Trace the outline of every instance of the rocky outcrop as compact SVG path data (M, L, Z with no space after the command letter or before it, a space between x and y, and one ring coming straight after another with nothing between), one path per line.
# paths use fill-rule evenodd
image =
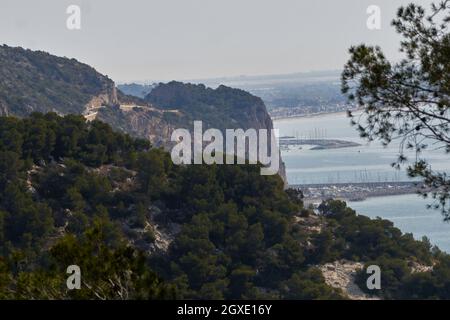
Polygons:
M417 273L430 272L434 270L434 264L432 265L427 265L421 264L417 262L413 261L412 261L410 262L409 263L409 267L411 268L411 272L412 274Z
M164 110L178 110L178 116L167 117L170 124L174 127L192 130L194 121L202 120L203 125L203 129L214 128L221 130L225 134L225 129L241 129L246 130L251 128L257 130L262 129L266 129L270 132L273 127L273 123L262 99L242 90L228 87L222 85L215 89L209 88L201 84L199 85L194 84L177 82L174 81L166 84L160 84L151 91L143 100L154 105ZM281 160L279 174L286 183L286 175L284 163Z
M224 86L220 86L216 89L209 88L200 84L199 85L172 81L166 84L160 84L151 91L143 100L159 108L171 110L176 109L184 113L185 117L180 124L188 125L192 126L192 121L199 120L203 122L205 127L210 127L220 129L240 128L269 129L273 128L273 124L271 119L262 100L245 91Z
M319 267L325 279L325 282L330 286L334 288L341 289L344 294L350 299L355 300L379 300L379 298L375 296L370 296L366 294L356 285L355 280L355 274L365 266L359 262L355 262L344 260L340 260L332 263L328 263L320 266Z
M92 97L90 101L85 105L85 110L87 109L94 108L98 108L102 106L108 106L120 104L117 95L117 91L113 84L110 88L105 88L105 91L97 95Z
M141 106L119 105L106 108L102 108L97 111L96 118L109 124L113 127L129 134L133 136L149 140L154 146L168 148L172 131L176 128L173 124L164 119L164 115L165 111L159 110L146 106Z
M273 129L273 123L262 100L242 90L221 86L216 89L207 88L203 85L197 85L174 82L158 85L143 99L126 95L117 90L114 82L91 67L72 59L54 56L44 52L4 46L0 46L0 115L26 116L33 112L55 112L60 115L73 114L82 114L89 122L97 119L107 122L113 127L134 136L149 139L154 145L168 148L172 145L170 139L172 131L178 128L192 128L194 120L203 120L204 130L208 128L229 129ZM280 175L285 178L284 164L281 164Z

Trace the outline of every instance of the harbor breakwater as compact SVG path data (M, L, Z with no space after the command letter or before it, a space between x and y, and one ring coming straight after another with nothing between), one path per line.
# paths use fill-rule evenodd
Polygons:
M314 203L329 199L340 199L350 201L362 201L370 197L376 197L416 193L420 190L424 191L423 186L420 182L368 182L366 183L346 183L324 184L304 184L290 185L290 188L301 190L303 193L305 202Z

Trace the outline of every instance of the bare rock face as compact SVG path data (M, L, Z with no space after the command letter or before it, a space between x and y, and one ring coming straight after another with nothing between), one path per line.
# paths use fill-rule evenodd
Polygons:
M98 119L110 124L114 128L134 136L148 139L156 146L171 147L170 139L172 131L178 128L191 129L195 120L203 121L205 130L209 128L226 129L273 129L273 123L262 100L242 90L221 86L216 89L208 88L203 85L197 85L174 82L158 85L143 99L125 95L117 90L114 81L99 73L93 68L74 59L59 57L40 51L27 50L19 47L0 46L0 115L10 115L24 117L33 112L55 112L60 115L81 114L89 121ZM285 165L281 162L280 175L285 179Z
M153 146L168 148L170 140L171 134L176 128L175 126L165 119L164 115L167 111L157 109L149 105L124 104L114 106L101 108L97 110L95 119L103 121L109 124L114 128L122 131L136 137L149 140Z
M105 91L91 98L91 99L85 106L85 108L98 108L102 106L108 106L120 104L117 95L117 90L114 85L111 86L105 89Z
M256 129L254 130L266 129L269 133L273 128L273 123L262 99L251 94L245 91L224 86L220 86L216 89L209 88L203 85L184 83L174 81L166 84L160 84L151 91L144 99L147 102L166 112L168 111L177 112L163 115L172 128L184 128L192 131L194 121L202 121L204 130L211 128L215 128L220 130L225 134L225 129ZM286 175L284 163L281 160L279 174L287 185Z
M342 291L346 294L349 299L356 300L378 300L381 298L374 296L370 296L366 294L356 285L355 280L355 274L365 266L359 262L355 262L344 260L340 260L332 263L328 263L318 267L321 270L327 284L332 287L343 290Z
M244 129L273 129L273 124L271 119L262 100L245 91L224 86L220 86L216 89L209 88L203 85L177 82L174 81L166 84L160 84L151 91L144 99L147 102L160 109L167 110L177 110L185 116L180 119L173 119L177 124L186 126L188 129L194 124L191 122L201 120L206 128L215 128L220 130L241 128Z
M11 47L4 45L0 47L0 111L3 115L7 114L22 117L26 116L32 112L55 112L59 114L80 114L85 110L85 106L89 104L99 105L103 104L116 103L117 99L114 82L106 76L99 73L93 68L76 60L51 55L45 52L28 50L18 47Z
M412 260L409 264L411 271L412 274L417 273L431 272L434 268L434 264L432 265L427 265L421 264L417 262L413 261Z

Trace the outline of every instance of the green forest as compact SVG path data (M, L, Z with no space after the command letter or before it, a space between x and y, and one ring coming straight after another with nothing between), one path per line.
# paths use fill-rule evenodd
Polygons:
M268 117L264 103L261 99L243 90L233 88L221 85L215 89L209 88L202 84L195 84L172 81L166 84L162 83L158 84L150 93L145 96L144 100L162 109L175 109L181 111L184 117L180 117L173 113L165 113L164 118L167 122L176 124L180 126L192 126L192 122L200 119L209 127L224 130L228 128L234 128L238 127L245 128L254 127L266 122ZM261 123L254 123L259 120Z
M258 165L174 166L167 152L152 146L146 141L115 132L108 125L98 121L86 122L82 116L32 113L28 118L0 117L0 299L346 299L342 292L327 285L318 266L324 263L344 259L382 266L382 290L367 292L384 298L427 299L450 299L450 256L431 246L427 238L417 242L410 234L403 234L388 221L380 219L373 220L357 214L342 201L326 201L319 207L320 215L304 207L300 190L283 190L283 181L277 176L261 176ZM66 283L68 265L79 265L83 281L80 290L68 290ZM433 265L433 270L426 272L411 272L414 264ZM367 274L362 270L358 275L358 282L364 290Z
M0 110L1 115L8 115L12 114L23 117L28 115L33 111L47 112L52 111L57 111L64 114L71 113L79 114L84 111L84 107L94 96L104 93L110 93L114 91L114 82L107 77L97 73L95 69L74 59L53 56L43 51L35 51L24 49L20 47L10 47L6 45L0 45L0 79L0 109L5 106L6 110Z

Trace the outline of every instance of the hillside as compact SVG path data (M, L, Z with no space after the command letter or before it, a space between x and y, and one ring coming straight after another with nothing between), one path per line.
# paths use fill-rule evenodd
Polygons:
M117 88L125 94L133 96L140 98L144 98L155 86L156 85L148 85L132 83L127 83L129 84L119 84L118 83Z
M0 49L0 115L11 115L23 117L35 112L54 112L61 115L72 114L83 114L88 121L96 119L104 121L116 129L136 137L147 139L157 146L170 147L171 132L177 128L192 129L194 120L203 120L206 126L222 129L229 128L258 129L262 128L271 129L273 125L262 100L244 91L221 86L216 90L200 85L194 85L175 82L160 84L142 99L124 93L116 89L114 82L91 67L72 59L57 57L44 52L14 48L3 45ZM131 86L125 86L126 90Z
M259 98L245 91L228 87L222 85L215 89L210 88L200 84L199 85L173 81L166 84L159 84L143 99L147 102L160 108L170 110L177 110L177 113L165 113L164 119L180 128L186 128L193 131L193 121L202 119L204 131L208 128L217 128L223 132L227 129L240 128L245 130L250 128L258 130L261 129L273 130L273 123L268 113L264 102ZM281 161L278 173L287 185L287 180L285 170L285 163Z
M177 109L184 113L186 117L183 121L191 122L194 120L203 120L205 127L211 127L223 130L229 128L252 128L257 129L264 128L271 129L273 125L265 106L261 99L245 91L224 86L220 86L216 89L209 88L203 85L198 85L173 81L166 84L160 84L147 95L144 100L165 109Z
M84 112L86 107L115 104L118 102L114 82L91 67L72 59L57 57L44 52L27 50L20 48L14 48L3 45L0 49L0 114L7 115L25 116L35 111L42 112L52 111L61 114L80 114Z
M388 221L360 216L340 201L329 201L320 206L320 216L303 206L301 192L284 189L279 176L261 176L257 165L215 166L173 166L167 153L150 147L148 141L135 139L113 131L109 126L98 121L86 123L81 116L69 115L63 118L51 113L44 115L35 113L29 118L0 117L0 298L8 299L234 299L342 299L362 290L372 297L374 293L364 290L366 273L353 266L376 264L382 268L382 290L375 293L382 298L449 298L450 278L450 257L431 247L428 241L415 241L411 235L403 234ZM66 267L73 264L79 265L83 273L82 290L68 291L66 285ZM345 287L349 281L360 289L347 292ZM350 277L341 275L349 268L356 273Z

